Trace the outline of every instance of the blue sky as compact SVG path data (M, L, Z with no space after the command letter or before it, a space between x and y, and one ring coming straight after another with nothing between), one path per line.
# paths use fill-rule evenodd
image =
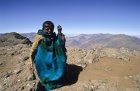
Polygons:
M140 35L140 0L0 0L0 31L1 33L10 32L20 32L18 33L36 32L42 28L42 23L47 20L49 20L53 21L55 25L55 29L54 31L57 32L56 27L58 24L62 25L64 34L65 33L83 33L87 34L100 33L123 34Z

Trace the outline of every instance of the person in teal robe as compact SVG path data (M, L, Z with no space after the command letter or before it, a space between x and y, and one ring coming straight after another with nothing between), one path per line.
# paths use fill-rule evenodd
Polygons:
M54 28L54 25L52 21L45 21L43 24L43 28L39 30L34 40L34 42L32 46L32 50L31 55L32 62L36 71L36 73L41 83L45 86L45 90L48 91L54 88L61 87L63 85L60 80L63 76L65 72L66 66L66 59L65 54L62 47L60 38L56 36L55 32L53 32Z

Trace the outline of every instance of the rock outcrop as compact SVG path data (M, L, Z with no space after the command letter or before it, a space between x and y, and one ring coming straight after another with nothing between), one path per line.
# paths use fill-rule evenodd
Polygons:
M33 80L35 79L33 72L31 70L31 62L29 56L30 58L30 50L29 50L31 46L30 47L31 43L30 40L22 36L17 33L8 33L0 36L0 70L1 68L0 73L0 91L30 91L34 84Z
M11 32L13 33L6 33L1 35L0 38L0 47L5 46L13 46L19 44L24 44L31 45L31 41L27 38L15 32Z
M140 52L135 50L131 51L129 49L125 48L116 49L114 48L102 48L86 49L77 48L71 47L69 47L67 48L68 52L67 51L68 58L68 62L73 63L94 63L99 61L101 59L99 58L107 57L119 59L123 61L128 61L132 60L130 58L130 56L135 56L133 57L138 56L140 56Z

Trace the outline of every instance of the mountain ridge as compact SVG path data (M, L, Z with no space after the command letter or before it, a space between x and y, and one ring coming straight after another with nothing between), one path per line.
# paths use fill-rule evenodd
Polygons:
M73 35L67 36L66 34L66 46L69 46L83 48L97 48L95 47L100 48L104 47L109 48L118 48L118 49L122 47L129 48L131 50L140 50L140 38L136 37L137 36L132 36L124 34L106 34L100 33L98 34L85 34L75 35L71 36ZM36 33L23 33L20 35L22 35L28 38L33 42L34 36L35 38Z
M66 45L69 46L84 48L91 48L98 47L117 48L125 47L133 50L140 50L140 46L139 48L140 43L140 39L136 37L131 36L123 34L114 34L116 35L110 34L89 34L91 35L85 34L83 34L78 36L67 38L67 42Z

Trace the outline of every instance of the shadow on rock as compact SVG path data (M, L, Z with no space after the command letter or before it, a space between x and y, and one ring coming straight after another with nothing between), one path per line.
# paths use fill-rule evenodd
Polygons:
M64 86L71 85L76 83L78 80L78 79L80 72L84 69L80 66L79 66L72 64L68 64L67 67L67 69L63 77L60 79L52 83L58 84L56 83L61 83L63 87ZM40 82L39 82L37 86L37 89L34 91L46 91L44 86L42 86ZM58 88L53 88L56 89Z
M72 64L68 64L67 66L67 70L64 76L63 78L62 76L62 80L61 80L63 85L65 86L75 84L77 82L80 72L84 69L80 66L79 66Z
M42 86L42 85L39 81L37 84L37 87L35 87L35 90L30 90L33 91L46 91L44 86Z

